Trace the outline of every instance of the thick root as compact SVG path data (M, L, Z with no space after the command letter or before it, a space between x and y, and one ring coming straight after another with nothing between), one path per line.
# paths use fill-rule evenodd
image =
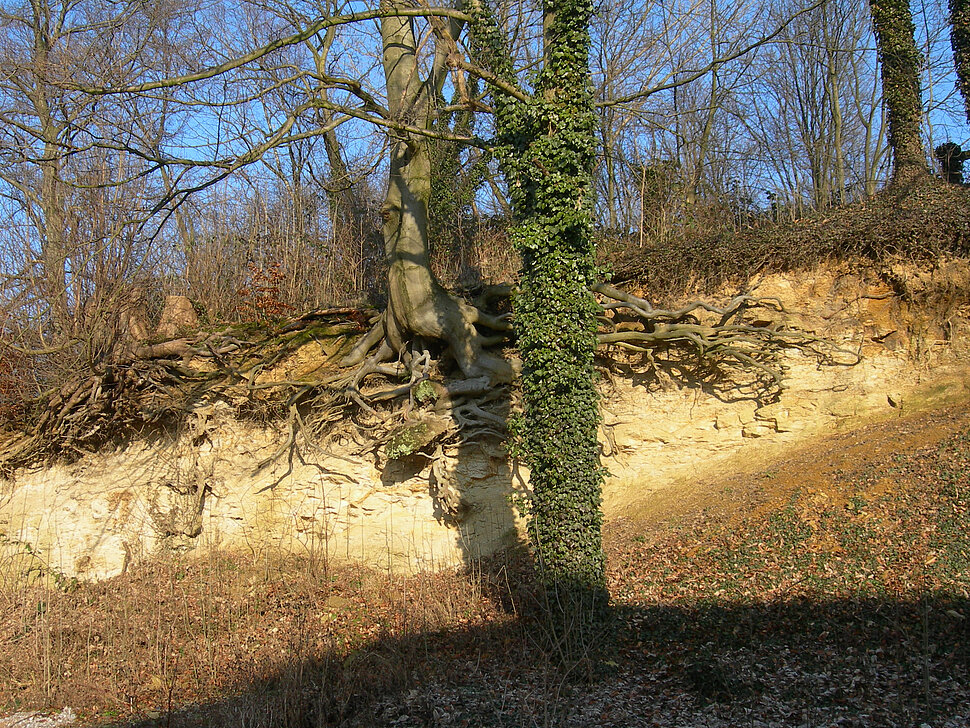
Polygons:
M379 352L401 355L407 344L416 337L445 342L451 355L466 378L488 377L495 385L512 382L514 376L513 367L504 359L486 350L500 342L506 337L484 336L476 329L476 324L495 331L508 331L510 327L507 316L494 316L456 298L438 286L434 286L415 306L413 297L404 298L391 296L389 308L375 325L339 364L344 367L360 366L375 347L379 347Z
M779 354L785 349L797 349L815 356L820 364L850 366L860 362L860 355L823 338L801 331L788 329L780 319L787 313L778 299L738 295L722 306L698 300L678 309L655 309L649 301L604 284L598 284L592 289L601 297L603 312L598 340L603 348L615 347L644 355L652 368L657 369L656 351L687 350L708 367L725 363L752 373L766 382L769 389L780 390L784 376Z
M385 328L386 312L383 312L379 319L365 335L358 341L350 352L339 362L339 366L345 368L356 366L362 363L373 348L385 340Z

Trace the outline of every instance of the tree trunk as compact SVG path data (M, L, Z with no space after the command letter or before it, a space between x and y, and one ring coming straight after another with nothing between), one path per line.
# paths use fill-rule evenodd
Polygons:
M826 86L832 125L831 151L834 158L834 193L832 202L841 205L846 204L846 172L844 138L844 123L842 109L840 84L843 65L838 58L841 50L833 37L833 21L829 15L827 6L823 6L821 20L826 66Z
M32 20L33 45L32 52L32 85L26 94L36 119L38 141L43 142L43 156L38 165L41 170L41 181L38 199L40 211L39 228L44 279L43 284L44 294L59 332L68 337L74 335L75 325L71 315L66 272L69 253L67 246L67 225L65 219L64 185L60 178L63 155L60 137L61 130L54 117L47 81L53 41L50 36L52 23L47 7L35 5Z
M951 31L951 41L957 78L957 86L963 98L968 123L970 123L970 0L949 0Z
M476 322L494 323L476 309L450 295L435 278L431 270L429 243L429 204L431 196L431 167L429 141L425 135L392 131L388 189L382 211L384 220L383 231L388 267L388 303L383 320L383 343L379 359L403 351L407 343L416 337L444 340L465 377L489 376L494 382L510 381L512 368L504 359L483 351L483 340L475 326ZM383 58L389 109L393 117L420 129L431 130L435 100L447 70L445 49L437 53L427 80L420 79L415 35L412 18L390 15L381 19ZM375 342L372 337L366 337L342 363L347 366L361 361ZM386 0L381 6L391 9L404 6L403 0Z
M594 110L589 62L589 25L593 4L588 0L548 0L544 4L544 62L532 100L524 102L496 93L496 126L515 219L512 236L524 260L519 292L514 301L519 350L523 359L521 448L531 471L530 536L547 593L552 628L560 645L571 653L590 648L588 627L598 623L606 603L601 506L602 471L598 453L598 397L594 384L597 304L590 290L595 278L595 250L592 236L591 197L597 118ZM480 62L492 61L495 74L514 83L512 70L496 33L488 37L489 24L477 21ZM488 11L479 4L475 10L484 15Z
M889 142L893 157L894 170L893 181L898 183L928 172L920 131L922 110L919 68L922 58L915 42L915 29L908 0L869 0L877 46L882 81L884 105L888 119Z

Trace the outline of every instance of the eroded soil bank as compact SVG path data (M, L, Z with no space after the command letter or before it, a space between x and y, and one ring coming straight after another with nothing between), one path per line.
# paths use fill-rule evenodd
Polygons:
M57 579L102 579L121 574L137 562L169 552L235 552L257 561L267 556L304 555L320 562L355 561L379 568L413 573L467 563L520 542L522 522L514 505L527 491L528 473L508 458L503 442L496 439L445 442L396 458L351 434L313 451L287 452L287 431L283 424L256 424L235 418L230 408L212 404L195 409L180 433L137 440L119 450L85 457L70 465L20 470L0 485L0 565L6 574L44 573ZM804 350L790 349L778 363L786 372L780 392L746 377L701 372L691 360L670 354L648 366L631 358L615 361L603 378L603 456L610 475L604 492L607 518L654 512L675 493L730 472L746 471L828 435L968 398L970 377L966 263L954 260L931 267L852 268L848 264L750 281L753 294L778 300L781 310L766 313L760 326L794 328L824 339L847 356L824 361ZM321 367L329 353L312 339L261 377L284 377ZM435 417L415 410L410 420L434 433Z

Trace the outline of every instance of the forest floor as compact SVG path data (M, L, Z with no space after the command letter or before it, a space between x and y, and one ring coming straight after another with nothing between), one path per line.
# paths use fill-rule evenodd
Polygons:
M31 725L144 726L899 726L961 727L970 722L970 405L908 415L828 437L758 469L665 494L628 517L608 523L605 535L617 638L594 674L566 670L543 650L542 624L530 617L527 559L513 555L460 572L404 577L359 568L331 566L316 558L265 560L225 557L146 564L102 584L0 585L0 717L0 728Z

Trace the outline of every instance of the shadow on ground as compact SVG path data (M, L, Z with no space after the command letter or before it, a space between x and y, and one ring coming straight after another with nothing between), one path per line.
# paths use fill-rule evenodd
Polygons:
M272 677L238 685L233 695L217 702L189 706L145 719L113 724L130 728L165 726L758 726L966 726L970 718L970 602L966 595L938 594L910 602L884 598L818 602L807 600L748 605L717 603L687 607L618 606L613 610L619 639L590 679L565 669L541 648L542 623L522 614L492 627L380 637L348 654L334 651L294 660Z

